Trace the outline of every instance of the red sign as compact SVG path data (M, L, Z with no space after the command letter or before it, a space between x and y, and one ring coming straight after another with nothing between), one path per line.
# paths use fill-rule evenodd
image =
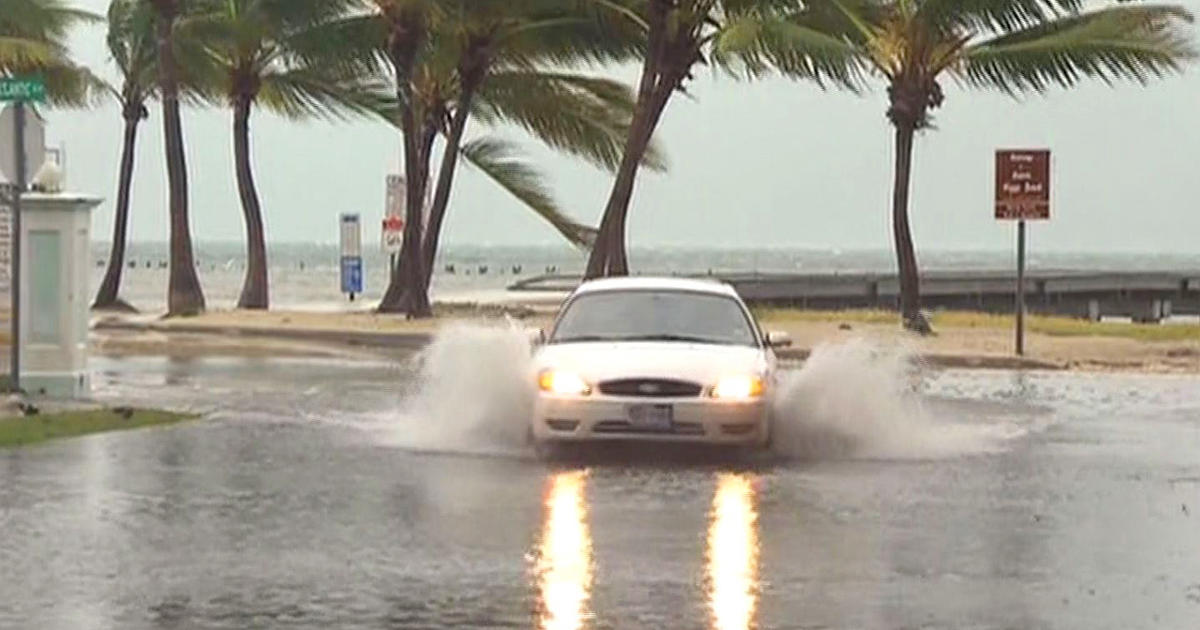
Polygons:
M384 250L393 253L399 252L403 244L404 227L405 223L402 217L397 215L391 215L384 218L382 222L382 243Z
M404 220L399 216L392 215L385 218L383 220L382 226L385 231L389 231L402 232L404 228Z
M1045 220L1050 218L1050 150L996 150L995 218L1006 220Z

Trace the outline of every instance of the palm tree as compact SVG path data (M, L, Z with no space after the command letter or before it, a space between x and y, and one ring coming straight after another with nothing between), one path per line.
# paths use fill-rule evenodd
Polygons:
M597 242L588 261L586 277L627 274L626 220L639 165L673 93L684 91L696 65L715 61L728 68L740 63L750 77L758 75L774 64L790 76L820 79L824 77L849 86L853 82L858 62L853 48L821 30L786 19L800 8L800 0L597 0L641 30L645 39L642 67L635 108L623 156L603 216Z
M416 293L403 292L402 287L419 285L422 277L420 243L423 230L423 203L428 173L428 160L436 132L440 112L419 102L414 86L417 72L430 44L429 20L438 0L372 0L379 12L356 22L354 26L367 30L378 28L378 34L382 36L384 55L394 77L397 106L396 119L401 130L406 184L404 246L399 258L398 281L394 277L381 305L381 311L403 311L412 316L428 316L432 312L427 297L423 300ZM354 57L366 64L375 61L375 55L369 50Z
M1045 91L1054 84L1071 88L1087 77L1101 80L1130 79L1141 82L1180 69L1182 62L1195 54L1179 23L1192 21L1191 15L1180 6L1123 4L1082 13L1082 0L810 0L807 9L796 21L802 26L837 32L856 48L888 85L889 107L887 115L895 129L895 175L892 212L894 240L900 273L902 317L907 328L928 333L929 327L920 313L919 276L908 217L909 188L914 131L930 127L930 111L941 106L945 97L939 79L947 74L968 87L997 89L1011 95Z
M463 135L471 117L484 124L507 123L516 125L552 148L580 157L612 172L619 163L633 105L629 88L618 82L566 70L582 62L613 62L627 59L638 51L626 38L608 36L596 28L601 25L584 10L559 1L527 0L504 6L502 12L493 7L472 6L470 11L460 10L453 21L439 30L439 41L447 43L452 53L452 80L447 82L457 93L445 106L449 120L441 165L422 246L424 280L417 290L428 291ZM594 241L594 230L581 231L577 223L562 220L561 212L544 212L545 204L534 195L517 195L577 245L590 246ZM503 147L486 139L472 143L465 156L476 165L484 158L504 154ZM664 168L657 151L648 151L645 161L652 169ZM510 159L504 168L484 168L494 178L516 166ZM500 184L515 194L519 187L499 179Z
M469 119L473 116L486 123L505 122L515 123L554 148L580 156L610 171L617 165L623 128L633 107L627 87L617 82L543 67L548 63L570 66L578 62L621 62L637 52L627 38L613 37L597 28L602 26L585 7L560 0L518 0L505 3L484 4L461 1L437 29L438 49L447 52L450 81L445 82L455 93L452 102L444 104L449 122L444 130L445 146L422 246L423 283L421 289L427 291L454 180L460 148ZM471 153L476 158L491 154L487 151Z
M189 223L187 170L180 113L180 71L176 53L176 23L189 0L141 0L150 4L156 14L156 36L158 87L162 105L166 162L168 171L170 226L170 267L168 287L168 316L187 316L199 314L205 310L205 300L196 270Z
M67 38L72 28L78 25L99 21L100 17L88 12L70 7L61 0L4 0L3 10L0 14L0 77L34 74L41 76L46 83L48 100L54 105L79 106L88 104L97 94L98 83L91 73L71 60L67 44Z
M406 137L405 167L409 202L423 200L429 181L431 149L440 132L446 139L428 226L424 225L422 206L408 207L405 241L399 268L379 307L382 312L405 312L417 318L429 315L428 286L460 153L576 242L591 240L588 230L561 215L533 170L512 154L512 146L486 138L463 146L462 139L470 117L486 124L514 123L548 144L612 169L618 159L631 105L627 88L613 81L547 68L548 63L616 59L630 46L598 35L587 16L573 12L573 3L560 0L525 0L507 3L481 3L451 0L424 6L422 59L412 65L407 86L398 86L398 100L415 104L411 109L412 130L402 128ZM393 46L391 57L399 81L402 57ZM391 42L399 41L394 22Z
M146 5L138 0L114 0L108 10L108 35L106 40L111 56L123 78L121 88L109 88L120 106L124 125L124 138L119 172L118 191L114 217L113 240L106 272L92 306L96 309L134 310L119 297L127 240L127 229L137 136L140 123L148 117L147 101L152 97L157 84L154 77L156 56L154 16Z
M248 267L237 307L247 309L266 309L269 305L268 266L261 206L252 171L250 141L250 117L256 104L290 119L316 115L375 114L387 105L379 83L354 65L341 63L337 48L329 45L327 36L357 3L352 0L294 0L284 3L273 0L201 0L195 16L189 20L189 36L201 40L216 67L219 90L233 110L235 170L247 233Z

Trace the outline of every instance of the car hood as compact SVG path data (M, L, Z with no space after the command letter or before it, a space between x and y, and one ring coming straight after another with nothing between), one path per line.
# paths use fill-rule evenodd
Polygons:
M582 342L545 345L536 352L534 361L537 369L553 368L571 371L588 381L593 383L616 378L660 378L685 380L705 384L714 383L722 377L740 374L765 372L769 366L764 350L746 346L699 344L676 342Z

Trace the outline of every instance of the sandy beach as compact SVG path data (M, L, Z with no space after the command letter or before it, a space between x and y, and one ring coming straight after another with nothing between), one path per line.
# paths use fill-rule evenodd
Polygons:
M93 318L91 342L94 352L112 355L160 354L265 356L385 354L408 353L421 348L441 330L452 325L506 325L534 329L548 325L552 316L543 310L519 312L520 317L506 316L503 311L476 312L458 307L429 320L410 321L400 317L367 312L213 311L198 317L166 320L155 316L98 315ZM819 314L786 311L763 314L762 327L790 334L794 346L779 352L783 358L802 359L816 346L863 338L884 346L899 346L930 365L950 367L1015 368L1093 371L1132 371L1152 373L1200 373L1200 335L1191 335L1191 327L1165 340L1139 339L1135 331L1107 326L1102 334L1053 334L1029 332L1025 357L1013 355L1013 331L997 322L939 325L935 336L920 337L902 332L898 326L853 312Z

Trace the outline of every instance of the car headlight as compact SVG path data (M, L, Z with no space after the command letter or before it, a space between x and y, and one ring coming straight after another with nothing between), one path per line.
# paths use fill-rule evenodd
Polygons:
M765 385L762 377L755 375L740 375L722 378L710 390L711 396L718 399L741 400L756 398L762 395Z
M538 376L538 384L541 391L561 395L588 395L591 391L590 385L578 375L574 373L560 370L547 369L540 372Z

